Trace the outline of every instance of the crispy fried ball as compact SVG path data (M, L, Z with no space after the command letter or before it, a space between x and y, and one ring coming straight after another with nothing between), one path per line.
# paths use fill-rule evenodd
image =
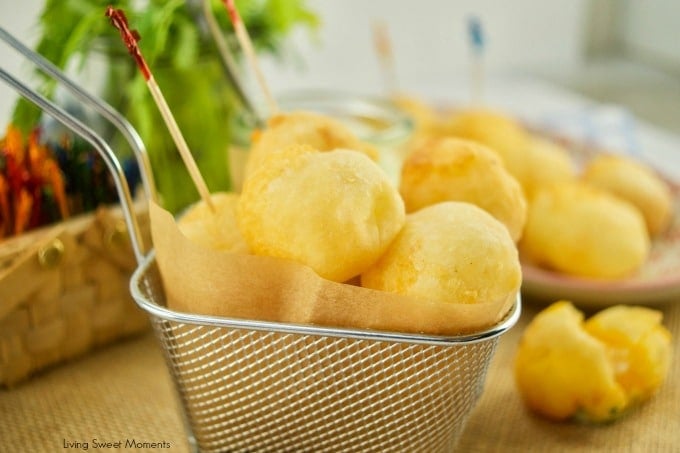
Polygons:
M555 420L577 419L592 422L606 422L614 420L636 405L652 396L666 378L672 351L670 333L661 325L662 313L648 308L618 305L605 309L584 321L584 315L569 302L559 301L542 310L524 330L515 358L514 371L516 383L523 400L530 409L544 417Z
M576 178L576 174L573 161L567 150L556 143L540 137L532 137L529 143L526 159L526 170L522 176L522 180L519 181L523 188L527 199L531 199L540 188L554 184L558 184L572 180Z
M668 185L656 174L649 168L644 165L624 156L606 155L598 155L589 162L584 170L583 178L588 182L628 201L637 207L643 214L650 235L655 236L667 229L670 223L672 215L672 197Z
M404 227L379 261L361 275L361 285L369 288L450 303L470 304L502 300L514 294L519 290L521 282L521 270L516 247L505 227L488 213L475 205L463 202L442 202L408 215Z
M295 146L264 160L245 183L238 208L240 228L253 253L293 260L309 266L326 279L343 282L359 274L376 261L403 226L405 215L404 205L397 191L377 164L360 152L342 149L326 152L318 152L306 146Z
M446 134L479 142L489 147L500 155L508 171L519 180L524 180L526 154L529 142L529 134L518 122L506 115L496 111L485 109L469 109L455 113L445 127Z
M519 247L527 257L539 264L575 276L602 278L622 278L630 275L643 264L649 253L650 241L641 213L632 205L606 192L581 182L572 182L543 188L531 201L526 227Z
M239 229L236 218L236 211L239 198L238 194L222 192L211 194L211 200L214 205L216 213L212 212L206 203L202 200L189 208L179 219L177 223L179 229L191 241L207 248L224 251L247 253L248 249Z
M402 167L400 191L405 202L407 212L413 212L426 206L443 201L465 201L476 205L487 211L507 227L513 240L517 241L521 235L526 220L527 206L521 187L515 178L509 174L496 154L481 144L467 140L448 137L449 138L432 139L422 143L406 159Z
M264 130L255 132L252 137L253 141L246 166L245 173L246 178L258 167L267 155L281 151L291 145L308 145L319 151L328 151L338 148L352 149L363 153L378 162L379 152L373 145L360 141L345 125L334 119L320 114L301 111L275 115L269 119Z

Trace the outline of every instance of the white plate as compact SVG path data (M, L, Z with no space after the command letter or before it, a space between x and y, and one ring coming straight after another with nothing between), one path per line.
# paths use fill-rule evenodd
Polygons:
M580 307L597 309L616 304L659 305L677 302L680 303L680 186L669 181L674 199L674 216L670 228L663 234L653 240L650 255L645 264L631 277L619 280L599 280L567 276L567 275L540 268L522 259L523 278L522 292L528 301L534 300L544 303L549 303L562 299L569 300ZM583 158L584 148L575 150L573 146L563 143L570 149L581 155L573 156L578 160Z

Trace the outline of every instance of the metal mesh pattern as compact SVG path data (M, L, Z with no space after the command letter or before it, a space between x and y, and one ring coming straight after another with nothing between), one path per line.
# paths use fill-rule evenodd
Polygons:
M249 451L295 452L386 451L431 452L452 450L482 390L488 365L497 343L497 337L467 344L439 345L361 339L192 324L179 322L152 315L155 331L162 345L181 400L190 433L201 452ZM156 278L144 278L142 283L149 299L163 298Z

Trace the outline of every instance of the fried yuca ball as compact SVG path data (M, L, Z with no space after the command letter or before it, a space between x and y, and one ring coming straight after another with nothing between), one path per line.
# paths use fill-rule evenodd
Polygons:
M554 184L558 184L572 180L576 178L576 173L574 168L574 164L567 150L555 143L546 139L539 137L532 137L529 142L526 157L526 170L522 176L522 180L519 181L524 190L526 196L529 201L540 188Z
M479 142L489 147L500 155L506 167L511 174L520 181L524 179L526 154L529 142L529 135L522 125L508 116L499 112L488 109L467 109L456 113L445 125L446 134Z
M583 177L587 182L610 192L628 201L637 207L643 214L650 235L655 236L664 231L669 226L672 215L672 198L670 190L666 183L649 168L627 157L603 154L595 157L585 167Z
M518 347L514 365L515 380L523 400L530 409L546 418L557 420L578 419L593 422L606 422L615 419L637 404L651 397L662 384L668 372L671 355L671 335L661 324L662 312L643 307L616 305L600 311L584 322L584 315L569 302L559 301L542 310L525 329Z
M521 270L516 247L504 225L479 207L465 202L442 202L422 209L407 216L405 225L380 260L361 275L361 283L363 287L449 303L470 304L502 300L518 292L521 282Z
M178 229L191 241L207 248L224 251L247 253L248 248L241 234L236 218L236 213L239 195L234 193L218 192L210 195L215 208L214 214L203 200L190 207L177 221Z
M602 278L620 278L628 276L643 264L649 253L650 241L641 213L632 205L608 193L582 182L576 181L547 187L538 192L530 204L527 222L519 248L530 259L541 265L575 276Z
M327 152L318 152L307 146L294 146L265 159L244 184L238 208L238 220L243 235L252 252L256 254L289 259L309 266L324 278L341 283L359 274L376 261L403 226L405 215L404 205L396 189L379 166L365 155L354 150L338 149Z
M492 151L479 143L451 137L423 141L407 158L403 164L401 177L400 192L404 200L407 212L412 212L441 201L465 201L476 205L488 212L505 225L514 241L520 238L525 224L527 212L527 204L519 183L504 167L499 157Z
M299 111L272 116L267 122L266 128L253 134L252 139L253 143L250 150L245 171L246 178L254 171L269 154L278 152L292 145L308 145L319 151L328 151L338 148L350 149L364 153L376 162L379 157L379 151L372 145L361 141L344 125L335 119L316 113Z

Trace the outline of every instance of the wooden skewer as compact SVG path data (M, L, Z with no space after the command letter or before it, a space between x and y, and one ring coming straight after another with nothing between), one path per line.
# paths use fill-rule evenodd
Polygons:
M161 91L152 74L137 44L140 38L139 33L135 30L130 30L126 16L122 10L107 6L106 15L110 20L113 26L119 30L122 38L129 52L134 58L141 72L162 116L189 173L201 197L214 214L215 208L210 196L210 193L190 150Z
M378 55L387 89L390 94L395 95L397 94L398 86L391 42L385 22L373 22L373 35L375 48Z
M239 43L245 55L248 60L267 101L270 110L270 114L276 114L280 110L269 89L262 71L261 71L258 60L248 33L235 5L233 0L222 0L229 14L230 19L233 25Z
M202 6L203 18L208 30L216 45L223 67L236 95L239 99L241 103L256 119L258 123L263 123L252 102L248 97L238 76L238 66L230 50L226 40L213 13L211 0L202 0Z

